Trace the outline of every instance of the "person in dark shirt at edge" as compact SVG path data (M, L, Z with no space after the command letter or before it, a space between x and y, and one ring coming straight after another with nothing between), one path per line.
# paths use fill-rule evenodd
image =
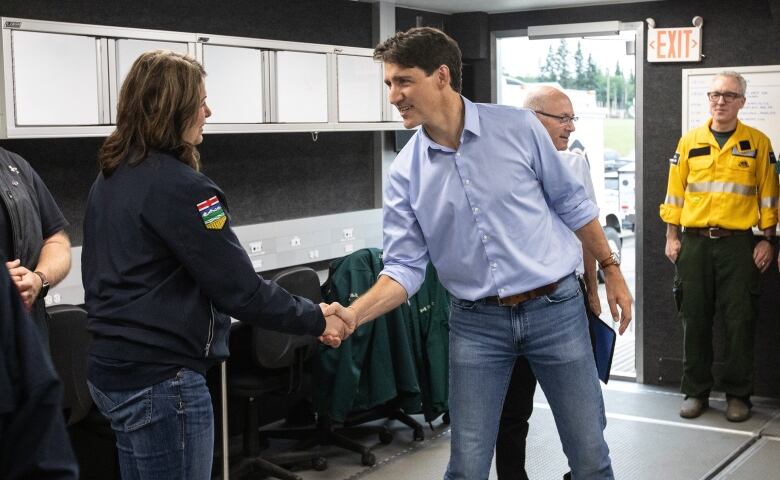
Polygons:
M81 269L90 330L94 337L89 353L88 378L91 396L116 433L122 479L209 480L213 455L214 425L211 400L204 376L207 369L228 356L227 337L231 316L268 329L315 336L335 347L355 329L335 315L324 316L321 306L289 293L258 275L231 228L227 201L221 189L199 171L200 163L196 146L202 142L202 127L211 113L205 101L204 70L196 60L173 52L155 51L142 54L134 63L120 90L116 130L106 139L99 153L100 172L90 191L85 219ZM340 312L343 307L333 305L331 311Z
M40 330L34 326L24 306L16 285L12 282L8 271L0 268L0 478L7 480L35 479L40 480L77 480L78 469L65 426L61 403L62 389L49 355L43 344Z
M50 287L62 280L69 272L71 260L70 241L64 230L68 223L44 183L28 162L18 155L0 147L0 189L3 193L0 197L0 244L0 259L5 265L12 281L16 286L25 305L31 311L30 316L39 330L41 340L48 349L44 299Z

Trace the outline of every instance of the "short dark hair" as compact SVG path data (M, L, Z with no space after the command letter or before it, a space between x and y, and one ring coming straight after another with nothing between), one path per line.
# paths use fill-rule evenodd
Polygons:
M450 85L456 92L460 93L462 89L462 69L461 52L456 41L438 29L429 27L417 27L398 33L376 46L374 50L374 59L408 68L420 68L429 76L442 65L446 65L449 69L451 78Z

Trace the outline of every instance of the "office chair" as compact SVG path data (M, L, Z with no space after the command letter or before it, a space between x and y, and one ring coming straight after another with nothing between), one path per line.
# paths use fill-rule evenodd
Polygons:
M88 348L91 337L87 330L87 313L82 307L71 305L55 305L47 308L47 325L49 333L49 343L52 361L63 385L63 408L65 412L67 424L72 425L84 419L89 413L93 403L87 384L87 360Z
M386 425L376 426L352 426L350 419L341 426L335 426L327 416L322 415L316 418L316 424L302 427L289 425L284 425L279 428L261 428L262 435L269 438L278 438L300 440L298 448L307 449L320 445L332 445L361 454L361 464L372 467L376 462L376 458L369 448L342 434L348 432L355 434L377 433L382 444L389 444L393 438L393 433ZM291 293L302 296L319 304L322 300L322 294L318 276L314 270L306 267L301 267L282 271L272 279ZM312 344L312 353L317 352L318 344L315 338Z
M309 461L315 470L327 469L327 462L318 452L302 451L292 451L271 455L261 453L262 440L259 428L259 416L256 400L267 395L292 395L300 391L304 384L304 366L306 359L315 353L319 342L315 337L291 335L242 324L230 331L239 342L241 336L248 335L250 345L243 366L238 363L242 360L233 356L229 362L228 389L229 396L243 399L247 417L244 423L242 458L231 470L231 475L239 477L250 472L260 472L285 480L297 480L301 478L281 466L298 464ZM304 267L285 270L272 279L291 293L318 301L320 293L319 278L314 270Z

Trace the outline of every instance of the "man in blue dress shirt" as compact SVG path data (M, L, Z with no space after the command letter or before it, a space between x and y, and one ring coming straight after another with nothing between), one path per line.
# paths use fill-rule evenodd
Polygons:
M450 323L450 411L452 430L451 455L445 479L486 479L489 473L502 405L516 357L526 356L549 402L574 479L613 479L608 449L603 437L606 419L590 342L582 294L574 274L580 256L570 254L579 247L573 231L604 269L610 310L622 333L631 321L631 296L599 224L597 207L589 200L581 181L560 161L549 136L532 111L503 106L475 104L461 96L461 62L458 44L439 30L424 27L397 34L375 48L375 58L383 61L390 102L398 108L406 128L421 127L393 162L384 194L384 268L376 284L339 315L354 316L363 324L407 300L421 286L428 260L433 262L442 283L453 296Z

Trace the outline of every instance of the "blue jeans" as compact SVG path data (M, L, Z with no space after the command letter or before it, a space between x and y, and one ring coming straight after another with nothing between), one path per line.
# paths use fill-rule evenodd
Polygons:
M101 391L90 383L89 387L95 403L102 414L110 420L111 426L116 435L122 480L176 480L210 480L213 454L214 423L211 399L204 377L199 373L183 368L171 379L142 389L115 391Z
M574 274L562 280L554 293L533 299L513 307L453 299L450 320L450 378L451 456L444 479L482 480L488 478L503 403L516 357L525 356L549 402L569 465L574 479L614 479L608 450L603 434L606 422L602 395L595 365L581 291Z

